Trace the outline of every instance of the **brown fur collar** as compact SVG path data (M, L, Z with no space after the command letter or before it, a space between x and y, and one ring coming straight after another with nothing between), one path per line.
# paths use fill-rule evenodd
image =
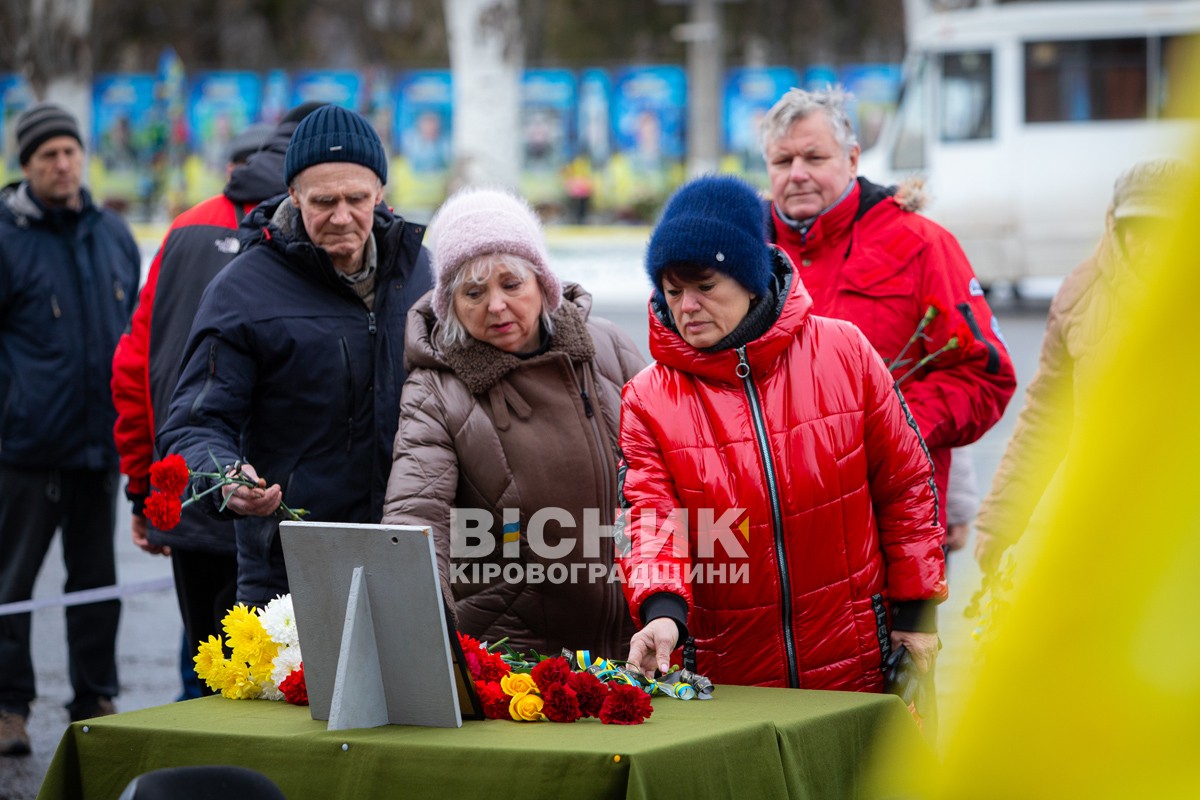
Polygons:
M918 177L911 177L904 180L898 187L893 199L903 211L914 212L920 211L926 205L928 197L923 179Z
M485 393L509 373L525 363L523 359L500 350L491 345L469 337L467 342L445 349L442 354L443 361L467 387L474 394ZM595 356L595 348L582 313L574 304L566 299L552 315L553 332L548 353L528 359L534 362L550 353L564 353L577 362L591 361Z

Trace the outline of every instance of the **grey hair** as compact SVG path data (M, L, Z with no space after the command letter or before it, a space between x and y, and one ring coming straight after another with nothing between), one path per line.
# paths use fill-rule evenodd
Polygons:
M544 288L539 280L536 268L530 261L518 255L507 253L487 253L475 257L463 263L454 274L449 286L450 303L446 316L440 323L440 342L444 348L465 344L471 337L457 316L454 300L460 288L467 283L485 285L497 267L503 267L524 278L534 280L542 296L542 309L540 318L542 329L547 336L553 334L553 325Z
M760 123L760 144L765 158L769 146L786 135L793 124L817 112L824 112L837 142L846 155L859 143L846 107L853 96L838 86L826 90L808 91L797 88L790 89L769 111Z

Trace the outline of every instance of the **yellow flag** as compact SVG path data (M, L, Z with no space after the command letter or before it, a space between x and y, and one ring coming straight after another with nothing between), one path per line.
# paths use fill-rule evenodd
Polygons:
M1200 798L1200 453L1200 331L1194 323L1200 303L1200 255L1191 233L1200 217L1200 186L1181 187L1182 221L1125 333L1113 346L1110 369L1096 380L1093 414L1075 423L1081 426L1039 547L1021 552L1018 584L1002 625L986 648L959 724L946 743L944 762L929 794L945 798Z
M893 751L876 777L884 782L873 794L931 798L1090 798L1200 798L1200 325L1200 251L1194 232L1200 219L1200 184L1178 187L1181 222L1164 236L1159 262L1151 267L1145 294L1107 356L1108 369L1097 377L1088 417L1075 420L1076 434L1059 489L1047 502L1045 531L1035 546L1020 550L1011 602L964 683L969 686L953 729L944 731L942 763L935 769L913 769L911 755Z

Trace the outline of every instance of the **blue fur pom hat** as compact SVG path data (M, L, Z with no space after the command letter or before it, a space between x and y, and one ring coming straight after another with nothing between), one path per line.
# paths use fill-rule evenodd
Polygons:
M752 293L761 296L767 292L771 270L770 250L764 240L764 219L763 204L754 188L740 179L725 174L699 177L683 185L671 196L651 237L646 258L646 271L656 291L661 292L662 271L671 266L690 265L713 269L731 277Z
M285 156L285 183L290 186L297 174L314 165L333 162L358 164L372 170L385 185L387 181L387 158L380 138L371 124L359 114L336 105L323 105L300 120L293 134Z

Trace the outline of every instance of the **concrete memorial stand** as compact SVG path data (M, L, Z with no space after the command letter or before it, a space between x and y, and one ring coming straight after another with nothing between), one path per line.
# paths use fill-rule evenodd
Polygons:
M423 527L282 521L280 530L300 642L312 719L328 721L328 730L375 727L392 724L461 728L463 716L482 718L459 644L443 604L431 531Z

